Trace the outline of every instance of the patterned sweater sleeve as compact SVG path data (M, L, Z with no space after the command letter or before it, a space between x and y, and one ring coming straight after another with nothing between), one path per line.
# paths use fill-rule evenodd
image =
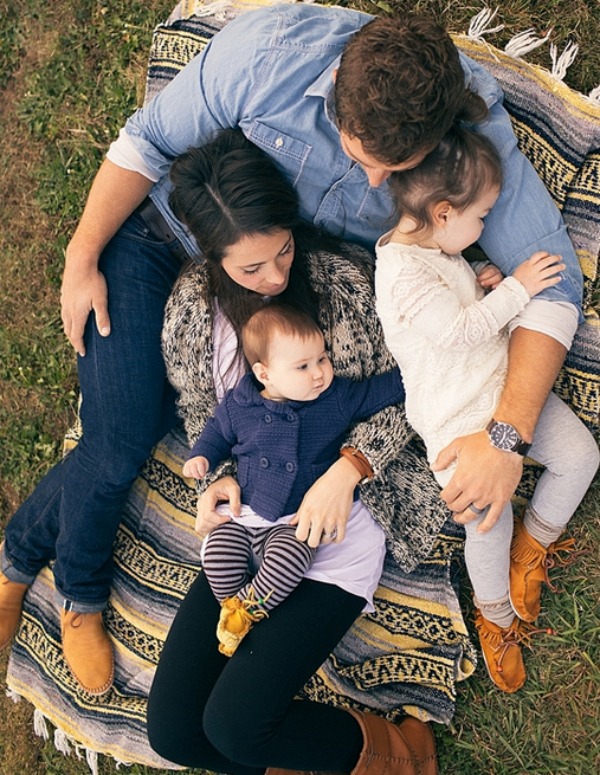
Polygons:
M403 269L392 291L394 308L398 321L409 325L443 349L467 350L493 337L514 317L525 307L530 297L523 285L513 277L506 277L496 289L471 304L463 306L454 291L441 282L435 269L419 262L402 257Z
M441 528L450 515L439 495L440 490L428 466L423 447L413 441L415 434L407 422L403 405L395 405L382 410L367 420L356 423L351 430L345 443L356 447L368 458L375 474L373 479L361 486L361 497L386 534L388 550L406 572L410 572L430 553ZM319 253L311 257L311 277L315 288L325 300L321 310L321 323L334 367L339 376L360 379L391 370L396 364L384 341L383 332L376 312L373 284L373 261L370 255L360 248L348 246L346 256Z
M190 446L196 442L217 405L217 400L212 372L213 350L214 311L212 301L207 294L208 282L205 265L198 265L182 273L174 287L165 309L162 334L162 348L168 379L178 392L177 407L185 428ZM197 485L201 493L208 485L221 476L236 474L236 464L231 458L221 463Z

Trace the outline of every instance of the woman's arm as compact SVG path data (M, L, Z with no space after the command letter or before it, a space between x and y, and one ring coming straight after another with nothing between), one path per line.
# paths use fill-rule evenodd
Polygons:
M389 546L394 556L408 568L415 565L430 549L441 526L449 515L439 496L439 491L422 453L406 450L406 444L414 434L406 422L403 406L390 407L355 425L346 443L359 449L367 458L376 476L361 488L361 496L387 533ZM396 365L384 342L383 333L376 314L373 287L373 258L361 248L347 246L348 256L322 252L310 257L310 274L314 289L322 299L320 321L335 371L340 376L358 380L393 369ZM315 524L313 545L317 544L317 534L323 529L329 533L337 527L337 543L343 536L354 489L361 475L351 462L344 458L337 462L308 492L298 512L299 537L309 535L311 522ZM416 512L422 517L422 529L414 529L409 523ZM406 482L415 482L414 499L407 492Z
M179 394L177 401L179 415L183 420L188 439L193 440L198 439L217 406L217 400L213 376L213 346L214 312L212 303L208 297L208 281L206 265L202 264L182 274L176 283L165 308L162 335L163 356L168 378ZM202 491L221 476L235 475L236 467L234 460L228 459L221 463L199 483L198 490Z

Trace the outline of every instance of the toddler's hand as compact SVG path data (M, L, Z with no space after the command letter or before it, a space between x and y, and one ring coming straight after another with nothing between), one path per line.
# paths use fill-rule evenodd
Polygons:
M553 286L559 283L562 279L558 274L566 268L565 264L561 263L562 259L557 255L552 255L544 251L540 251L535 253L518 267L512 275L521 282L531 297L536 295L546 288Z
M504 276L498 267L492 264L487 264L477 276L477 282L486 290L494 290L501 283L504 278Z
M183 467L183 475L188 478L203 479L209 469L209 462L204 456L197 456L187 460Z

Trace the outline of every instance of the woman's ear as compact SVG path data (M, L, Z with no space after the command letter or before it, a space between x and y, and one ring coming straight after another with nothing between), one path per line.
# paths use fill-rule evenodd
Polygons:
M443 229L447 226L449 218L453 210L453 208L449 201L445 200L436 204L432 209L431 214L432 222L435 228L439 229Z
M256 362L251 367L255 377L260 382L264 385L268 382L268 370L266 366L260 362Z

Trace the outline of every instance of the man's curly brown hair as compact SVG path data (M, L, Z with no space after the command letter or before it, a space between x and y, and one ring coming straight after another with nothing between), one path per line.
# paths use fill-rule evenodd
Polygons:
M384 163L392 165L403 163L418 153L427 152L436 146L457 118L479 121L487 115L485 105L479 97L465 88L465 77L456 47L447 32L430 19L417 15L378 17L364 26L350 39L343 52L335 84L335 108L339 128L349 135L360 140L366 153Z

